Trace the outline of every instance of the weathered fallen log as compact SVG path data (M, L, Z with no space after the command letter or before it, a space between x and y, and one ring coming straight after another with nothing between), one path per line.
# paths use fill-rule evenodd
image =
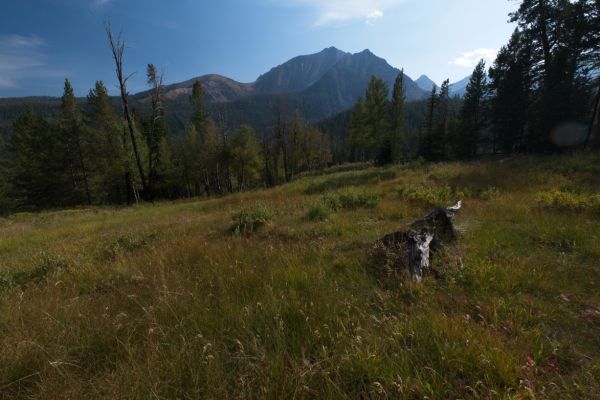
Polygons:
M456 234L453 223L453 218L463 205L460 200L456 205L446 208L436 208L424 217L413 222L407 231L399 231L387 235L378 241L378 246L385 250L388 263L392 264L393 268L406 271L417 281L421 281L424 273L430 269L430 254L432 249L437 250L443 248L443 244L456 240Z

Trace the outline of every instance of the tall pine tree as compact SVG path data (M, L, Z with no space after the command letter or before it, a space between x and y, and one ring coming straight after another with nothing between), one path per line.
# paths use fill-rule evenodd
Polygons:
M390 142L391 161L396 162L406 159L408 155L407 142L407 128L405 116L405 100L404 77L403 69L395 81L392 96L391 125L391 138Z
M522 33L517 29L513 34L508 44L501 48L495 61L489 72L489 89L491 93L489 113L489 119L491 123L492 147L493 152L501 151L505 153L519 152L528 149L533 150L536 142L527 134L530 130L527 126L531 124L532 90L533 83L532 72L532 62L530 45L523 37Z
M10 185L10 195L18 209L29 209L52 208L71 205L70 193L72 183L64 173L62 152L59 134L34 112L30 105L25 112L14 122L12 135L6 149L6 178Z
M115 112L115 108L108 94L108 90L102 81L97 81L94 88L90 90L87 97L88 103L87 120L92 133L91 135L95 143L92 152L91 165L95 172L91 182L92 191L101 203L122 203L126 202L129 204L133 202L133 184L131 176L132 164L127 152L128 144L125 126L121 124Z
M365 98L365 103L364 126L366 151L370 155L370 159L376 158L378 162L383 163L389 162L390 158L389 137L389 113L388 96L389 90L386 82L374 76L372 76L366 91Z
M58 120L58 124L61 135L61 141L64 159L65 172L70 176L72 187L72 204L79 204L85 202L91 205L92 201L90 186L90 172L88 166L88 158L90 145L87 134L89 133L83 123L71 83L67 78L64 84L64 88Z
M463 105L459 115L458 136L454 138L455 150L458 156L462 158L471 158L476 156L482 132L484 112L483 108L486 82L485 61L481 60L475 68L466 89Z

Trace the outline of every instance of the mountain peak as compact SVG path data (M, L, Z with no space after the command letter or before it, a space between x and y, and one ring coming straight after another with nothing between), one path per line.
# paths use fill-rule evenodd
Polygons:
M420 88L427 91L431 91L433 87L439 88L439 86L432 80L426 75L422 74L415 82Z
M273 93L296 92L306 89L320 79L339 61L351 55L332 46L318 53L299 56L292 59L272 69L258 78L256 84L256 89L262 93Z

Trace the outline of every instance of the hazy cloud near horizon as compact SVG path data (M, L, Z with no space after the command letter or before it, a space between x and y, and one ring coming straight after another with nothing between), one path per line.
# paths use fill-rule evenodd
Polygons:
M99 8L106 5L112 1L113 0L92 0L92 5L95 7Z
M284 4L295 6L305 6L310 8L317 13L317 18L314 25L318 27L338 23L353 21L362 21L369 25L373 24L378 20L384 17L386 10L396 7L405 2L407 0L285 0Z
M5 35L0 35L0 88L12 88L17 87L19 80L24 78L34 69L43 67L46 65L43 52L41 48L45 45L45 41L41 38L34 35L26 36L15 34L9 34Z
M462 55L449 62L449 64L471 69L475 67L479 62L482 59L489 65L494 62L498 52L498 50L489 48L482 48L471 51L462 53Z

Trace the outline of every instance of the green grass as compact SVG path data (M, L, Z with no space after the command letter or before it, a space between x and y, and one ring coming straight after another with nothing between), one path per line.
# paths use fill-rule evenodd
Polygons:
M129 399L267 398L534 399L600 399L600 216L590 206L576 207L558 195L542 203L541 194L569 193L588 204L600 191L600 156L581 154L572 156L519 158L507 161L398 166L382 170L365 165L332 171L321 176L306 176L284 187L210 200L144 205L123 209L83 209L16 215L0 220L0 399L120 398ZM466 204L457 218L458 244L432 260L438 274L418 285L386 270L372 251L375 240L408 224L437 203L450 206L460 196ZM324 206L328 216L310 218L316 203Z

